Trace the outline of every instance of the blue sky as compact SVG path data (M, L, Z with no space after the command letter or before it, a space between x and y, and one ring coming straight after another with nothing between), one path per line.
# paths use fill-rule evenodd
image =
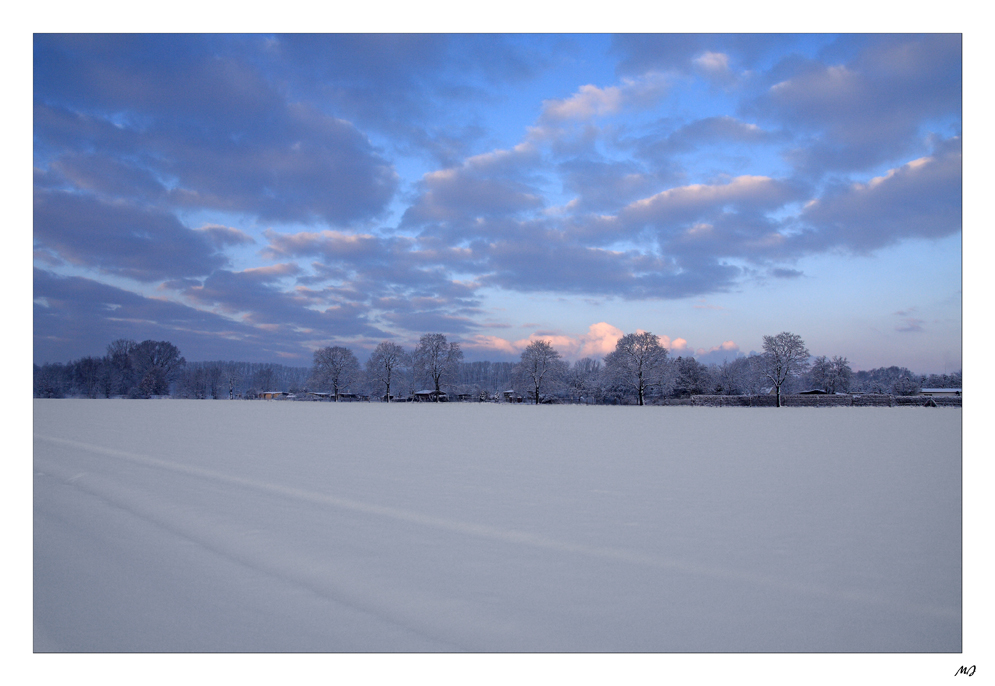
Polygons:
M411 348L423 333L440 332L461 343L468 359L514 360L531 339L547 338L569 359L604 355L621 334L645 329L661 336L672 352L717 362L760 349L763 335L788 331L801 335L813 355L845 355L857 370L895 364L928 374L961 367L962 57L960 35L565 34L247 35L35 35L33 48L34 362L100 355L115 338L170 340L191 360L230 359L309 365L314 348L344 344L362 356L385 338Z

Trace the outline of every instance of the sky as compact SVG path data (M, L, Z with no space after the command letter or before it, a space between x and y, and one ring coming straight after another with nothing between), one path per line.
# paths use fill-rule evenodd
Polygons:
M676 355L717 363L762 349L763 336L789 331L802 337L812 355L846 356L855 370L900 364L922 374L961 369L962 201L962 47L960 34L619 34L414 34L34 35L33 46L33 332L35 364L102 355L116 338L170 340L189 361L227 359L308 366L317 347L347 345L362 359L383 339L413 348L422 334L439 332L460 343L467 360L515 360L532 339L548 339L567 360L604 356L624 333L651 331Z

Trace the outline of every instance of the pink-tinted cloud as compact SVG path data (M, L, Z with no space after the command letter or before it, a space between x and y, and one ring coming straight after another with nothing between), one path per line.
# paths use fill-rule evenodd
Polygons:
M575 335L557 333L537 332L525 338L513 342L499 337L482 335L471 336L460 343L465 347L475 350L496 352L515 355L520 354L532 341L543 340L548 342L565 358L571 360L589 357L600 359L615 349L616 342L625 334L620 329L604 321L590 326L587 333Z

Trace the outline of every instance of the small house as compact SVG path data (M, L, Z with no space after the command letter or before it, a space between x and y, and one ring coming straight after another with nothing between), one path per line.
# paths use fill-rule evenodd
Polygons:
M414 393L414 400L418 402L447 402L449 399L447 394L441 391L429 390L421 390Z

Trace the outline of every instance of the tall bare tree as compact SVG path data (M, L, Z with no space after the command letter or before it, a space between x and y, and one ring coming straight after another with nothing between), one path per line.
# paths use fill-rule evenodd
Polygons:
M782 387L791 379L805 373L809 368L809 353L803 341L798 335L787 332L783 332L775 336L763 336L763 343L764 354L761 356L762 372L766 380L773 384L776 395L776 406L781 407Z
M367 362L367 372L369 380L373 383L384 387L386 401L390 403L392 382L396 380L398 373L402 368L408 365L408 357L402 346L389 341L382 341L375 349Z
M529 344L522 353L520 361L517 366L516 375L531 388L536 406L541 403L541 390L544 385L549 386L561 380L565 375L567 368L560 355L549 342L542 340L536 340Z
M665 382L665 377L668 351L659 343L659 337L648 332L625 334L617 343L615 350L604 358L605 371L613 381L635 392L640 406L644 405L647 391L655 387L661 387Z
M448 342L445 335L437 333L423 335L413 355L413 365L416 379L429 381L434 386L435 398L440 397L442 384L454 381L458 375L460 364L463 358L463 354L458 343Z
M358 360L353 352L347 348L340 346L320 348L314 352L314 363L312 369L312 379L315 384L331 388L335 401L337 401L340 393L348 388L360 371L360 366Z

